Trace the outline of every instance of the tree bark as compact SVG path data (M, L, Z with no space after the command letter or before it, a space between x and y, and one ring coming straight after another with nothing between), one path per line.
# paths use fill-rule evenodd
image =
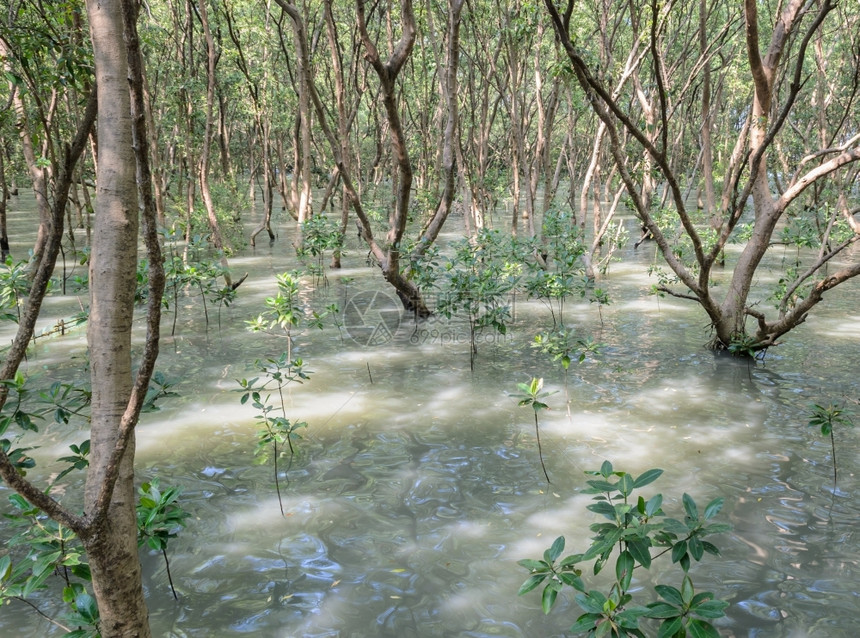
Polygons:
M449 11L447 31L447 49L445 74L441 82L442 90L446 106L446 121L442 141L442 168L441 173L442 191L435 213L425 226L415 252L419 256L436 240L450 212L456 187L456 174L455 149L459 147L458 74L460 47L460 28L461 16L464 0L449 0Z
M33 267L30 272L34 273L43 254L48 233L51 216L51 207L48 194L49 186L45 168L38 166L32 139L32 133L26 108L20 90L16 90L12 86L12 105L16 118L16 126L19 132L21 147L32 185L34 196L36 200L39 222L37 234L32 257ZM6 58L11 54L7 49L4 40L0 37L0 58Z
M87 5L96 69L99 109L98 135L100 150L95 219L90 266L90 311L88 333L92 390L91 413L91 451L85 491L85 511L97 521L81 536L88 555L94 591L100 612L100 630L103 638L149 637L148 615L143 593L137 543L134 478L134 435L130 430L118 459L112 454L120 441L120 427L132 393L131 337L137 262L138 204L135 157L133 148L131 108L128 80L128 58L124 41L123 16L119 0L88 0ZM117 475L103 514L98 506L114 471ZM119 460L116 469L112 468L112 460Z
M5 174L4 152L5 144L4 140L0 136L0 261L5 262L10 253L10 249L7 231L7 201L10 197L10 193L8 187Z
M211 146L214 126L215 72L217 60L214 42L208 18L207 0L199 0L199 15L204 34L207 50L207 90L205 124L199 169L199 175L201 194L206 210L214 248L220 253L220 260L226 287L232 287L232 281L229 271L229 266L225 252L226 248L217 217L211 194L209 178Z

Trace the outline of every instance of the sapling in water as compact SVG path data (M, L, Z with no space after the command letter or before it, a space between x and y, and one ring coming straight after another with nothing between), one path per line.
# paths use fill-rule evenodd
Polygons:
M287 337L287 360L292 359L292 328L299 326L303 311L298 299L299 291L299 281L301 274L297 271L276 275L278 291L275 296L266 298L265 303L267 310L255 319L246 322L252 333L280 326L284 331Z
M185 527L185 519L191 515L177 503L181 491L175 487L169 487L161 490L158 477L145 483L138 490L140 497L136 508L139 546L147 545L152 549L160 551L165 561L168 579L174 599L179 599L173 583L168 556L166 551L169 539L176 537L180 529Z
M532 347L549 356L553 362L560 362L564 371L564 385L568 419L571 419L569 389L569 370L571 362L575 360L581 365L590 356L598 356L603 345L595 342L588 338L575 338L573 330L562 326L558 331L540 333L534 337Z
M834 490L836 489L837 481L837 468L836 449L834 433L834 426L838 424L842 426L853 427L853 423L844 408L831 404L826 407L818 404L813 404L808 426L820 428L822 435L829 436L831 442L834 485Z
M570 629L571 633L601 636L645 638L639 622L650 618L661 624L655 635L661 638L720 638L710 621L722 617L729 603L715 598L712 592L696 592L689 572L692 560L699 561L705 553L719 555L718 548L703 538L730 530L729 525L710 522L721 511L723 498L711 500L701 515L693 498L685 493L682 500L685 515L683 520L668 518L662 508L663 495L656 494L647 499L640 495L634 498L633 492L652 483L661 476L663 469L650 469L637 477L615 469L605 460L599 471L586 471L589 476L587 494L594 494L594 502L586 508L606 519L589 527L595 534L587 551L561 558L565 545L565 537L558 537L539 560L527 559L518 562L531 573L518 591L521 596L543 585L542 606L544 613L549 613L556 602L558 594L567 586L576 590L575 601L585 611ZM643 605L634 603L634 596L642 597L648 592L632 579L637 568L649 570L653 561L668 554L673 564L678 564L683 572L680 589L660 582L654 588L660 599ZM587 589L579 563L593 563L593 571L596 576L615 554L615 576L602 589Z
M543 379L533 378L530 383L519 383L518 388L522 394L515 395L519 400L518 406L531 406L533 409L537 443L540 461L547 483L551 483L542 455L542 449L539 428L539 423L538 412L543 409L548 409L548 405L540 400L551 395L555 392L541 392L543 385Z
M304 370L302 359L290 361L284 352L279 359L268 359L263 362L258 360L255 365L262 373L266 380L260 382L260 377L237 380L243 393L240 403L244 404L250 399L253 407L260 411L256 417L263 427L257 433L258 444L254 454L261 455L271 447L273 452L274 478L281 514L285 515L280 488L278 460L283 451L283 443L287 445L290 452L290 464L294 454L293 441L301 438L297 430L308 427L306 422L287 419L286 414L286 404L283 390L291 383L301 383L309 379L310 371ZM269 388L273 383L278 393L278 406L270 403L271 395L262 396L261 392Z

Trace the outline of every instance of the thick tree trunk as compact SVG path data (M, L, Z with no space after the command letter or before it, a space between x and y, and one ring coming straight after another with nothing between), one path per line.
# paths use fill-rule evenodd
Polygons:
M118 0L88 0L87 5L95 59L99 109L98 132L100 159L97 177L96 213L90 267L90 313L88 331L92 391L91 414L91 452L85 492L85 511L92 515L96 509L119 437L120 426L132 392L131 338L137 259L138 225L138 203L127 63L121 6ZM93 587L100 611L100 628L103 638L126 637L148 638L150 634L141 581L141 568L138 556L133 475L134 441L132 432L119 463L119 471L103 524L97 525L82 537L88 556L93 579Z

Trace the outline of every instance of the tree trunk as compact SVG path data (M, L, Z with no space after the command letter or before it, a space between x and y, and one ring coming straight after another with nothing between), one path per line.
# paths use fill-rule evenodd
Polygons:
M298 163L295 168L296 176L299 180L299 188L296 212L297 229L295 245L297 249L302 245L303 225L308 219L310 215L312 178L311 167L311 129L312 125L309 92L310 75L309 60L305 60L303 56L297 56L297 65L298 123L299 130L297 136L298 148L296 153L300 153L300 172ZM297 51L301 46L300 41L306 39L303 22L297 23L293 20L294 34Z
M442 140L442 163L441 172L442 192L434 215L427 223L415 252L420 255L436 240L450 212L456 187L455 158L455 148L459 147L458 77L459 52L460 48L460 22L464 0L449 0L449 10L446 65L444 76L441 81L442 92L447 108L447 117Z
M94 515L108 475L113 452L118 443L120 427L132 390L131 336L136 278L138 230L138 203L128 76L128 60L125 48L121 6L118 0L87 0L98 88L98 133L100 157L97 185L96 212L90 266L90 312L88 334L92 391L91 414L91 452L85 492L85 512ZM103 638L124 637L148 638L150 634L141 581L141 569L138 555L133 465L134 459L134 440L132 432L118 465L118 473L103 525L97 525L81 538L88 553L94 591L100 612L100 628Z
M5 145L4 139L0 138L0 261L5 262L10 253L10 249L7 231L7 201L10 197L5 175L4 151Z
M47 238L51 215L51 207L48 195L48 180L46 176L46 169L37 165L36 153L34 149L27 110L20 89L12 91L11 103L16 116L16 126L19 132L21 146L27 169L30 175L39 218L39 222L36 240L33 249L32 268L29 273L34 273L43 252ZM5 58L10 55L4 40L0 37L0 58Z
M199 0L199 15L207 48L207 90L205 124L201 153L199 172L201 195L207 212L207 216L212 237L212 243L216 250L220 252L220 260L226 287L232 287L232 281L225 252L226 247L220 228L211 194L209 180L210 160L212 133L214 126L215 78L215 70L217 58L215 51L214 42L209 24L208 13L205 0Z

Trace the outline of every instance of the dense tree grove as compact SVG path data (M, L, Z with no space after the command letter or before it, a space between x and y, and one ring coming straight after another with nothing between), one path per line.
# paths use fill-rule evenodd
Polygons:
M284 244L301 248L304 224L323 212L346 234L352 214L377 266L411 308L427 313L408 266L432 244L452 210L462 215L466 232L474 236L507 201L511 234L542 239L542 223L547 211L567 211L588 246L581 263L590 277L611 244L618 210L635 214L663 257L655 263L655 290L698 301L712 322L714 347L767 348L803 319L826 291L857 274L856 259L836 268L828 265L856 241L858 14L851 4L795 2L773 8L747 3L496 3L254 3L229 1L206 6L193 2L151 2L139 21L145 62L145 96L154 196L159 222L188 238L203 234L225 257L264 230L273 241L272 219L295 219L294 236ZM34 258L40 255L64 143L79 119L91 79L92 57L82 6L12 2L1 31L7 108L0 123L3 187L33 186L42 216ZM758 266L768 253L789 246L813 246L818 254L789 268L772 294L773 311L750 289ZM95 134L72 180L67 226L89 226L90 191L99 150ZM240 221L255 213L262 197L261 224L249 237L242 236ZM744 247L737 259L725 258L728 243Z
M93 454L83 516L76 515L22 479L8 449L0 449L0 472L5 482L79 535L90 557L104 636L148 635L140 585L125 593L116 570L134 574L132 488L133 430L157 353L162 260L168 270L188 257L189 248L208 242L224 284L221 300L237 292L229 261L234 251L265 237L284 253L328 250L337 269L345 235L358 233L371 262L417 319L436 311L426 300L439 232L457 223L473 250L488 250L486 231L494 228L515 239L513 257L537 271L580 275L592 286L625 235L622 215L638 219L640 250L652 246L654 291L700 304L712 329L710 346L749 356L774 345L807 317L828 292L860 274L860 109L860 7L830 0L637 2L587 1L345 1L153 0L147 3L9 0L0 21L0 246L9 274L22 260L19 287L3 293L3 313L23 299L19 333L0 369L0 408L8 401L60 249L89 263ZM37 237L29 256L11 252L5 213L11 197L35 197ZM130 322L138 275L150 280L149 307L149 341L135 385L130 350ZM466 289L488 274L498 287L509 275L454 256L448 272L467 273ZM784 263L771 290L759 285L761 268L782 258ZM184 251L161 259L155 226ZM504 329L504 318L470 311L469 320ZM137 243L147 246L149 275L137 267Z

